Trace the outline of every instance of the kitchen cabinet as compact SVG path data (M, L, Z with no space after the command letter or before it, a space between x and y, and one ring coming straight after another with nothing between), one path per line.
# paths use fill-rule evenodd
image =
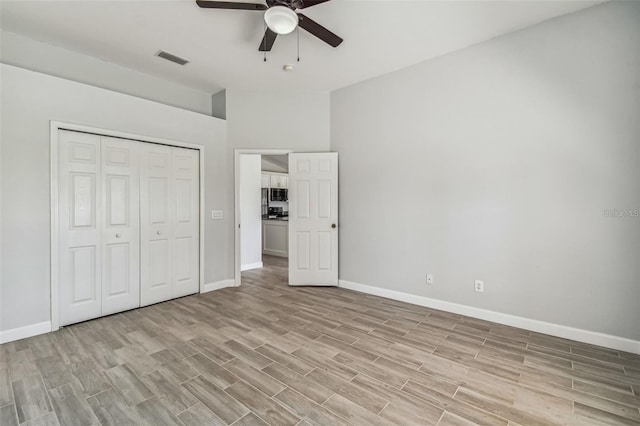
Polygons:
M267 190L270 186L270 177L271 177L270 173L264 173L264 171L261 175L261 188L267 188Z
M284 257L288 257L288 221L284 220L263 220L263 226L262 239L263 247L262 254Z
M288 187L288 177L286 174L272 173L271 172L270 181L270 187L273 188L287 189Z
M284 173L266 172L262 172L261 177L261 188L269 188L288 189L288 174Z

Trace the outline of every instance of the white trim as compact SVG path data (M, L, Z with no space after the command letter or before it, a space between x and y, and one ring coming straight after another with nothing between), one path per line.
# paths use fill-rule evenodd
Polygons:
M411 294L343 280L339 280L339 287L426 307L445 311L515 327L559 337L633 353L640 354L640 341L571 327L522 317L474 307Z
M234 247L234 275L235 285L238 286L241 284L241 249L240 226L240 155L247 154L274 155L287 155L294 151L289 149L234 149L234 156L234 214L235 217L234 222Z
M221 289L229 287L236 287L235 280L233 279L228 279L220 281L211 283L204 284L203 289L202 287L201 293L204 293Z
M202 146L199 153L200 167L199 173L200 179L200 217L199 232L200 230L199 241L200 245L199 250L200 255L199 264L200 269L199 274L199 289L202 293L205 285L204 279L205 273L205 216L206 212L205 205L205 151L204 146Z
M183 142L143 135L139 135L125 132L88 126L78 124L55 121L51 120L51 128L81 132L95 134L101 136L107 136L150 143L195 149L202 151L204 146L197 144Z
M200 292L204 291L205 240L205 151L204 146L195 144L148 136L134 134L118 131L51 120L50 125L50 165L51 237L51 262L50 266L51 276L50 294L51 318L49 331L56 331L59 327L59 306L58 302L59 292L59 258L58 253L59 241L58 218L58 134L59 130L67 130L126 139L147 143L152 143L177 147L194 149L199 151L200 167L200 230L200 271L199 284Z
M241 271L245 271L255 269L262 268L263 266L263 262L258 262L254 263L241 265Z
M59 327L59 262L58 250L59 246L58 213L58 200L59 196L58 191L58 139L59 131L62 123L51 121L50 124L50 206L51 210L50 215L51 220L50 225L51 232L50 261L50 320L51 331L56 331Z
M52 331L51 322L49 321L42 322L33 324L3 331L0 331L0 344L2 344L26 338L46 333Z
M275 250L265 249L263 249L262 252L263 254L277 257L288 258L288 250L287 252Z

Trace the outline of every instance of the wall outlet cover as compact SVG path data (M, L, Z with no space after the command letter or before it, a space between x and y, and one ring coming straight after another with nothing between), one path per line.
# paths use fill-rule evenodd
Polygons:
M484 292L484 282L480 280L475 280L475 284L474 288L476 292Z

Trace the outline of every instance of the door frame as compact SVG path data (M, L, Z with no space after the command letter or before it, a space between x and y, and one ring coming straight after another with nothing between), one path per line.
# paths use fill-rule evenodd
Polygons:
M234 149L234 217L234 235L235 239L234 244L235 248L234 253L234 280L235 286L241 286L241 246L240 223L241 214L240 195L240 156L249 154L266 155L287 155L295 151L291 149Z
M199 151L199 173L200 209L199 232L200 244L199 263L199 292L203 293L204 281L205 240L204 242L205 230L205 147L201 145L148 136L139 135L130 133L52 120L50 124L50 224L51 231L50 242L51 259L50 264L50 307L51 331L59 330L59 252L58 205L58 171L59 149L58 136L59 130L66 130L131 140L146 143L151 143L177 147L194 149Z

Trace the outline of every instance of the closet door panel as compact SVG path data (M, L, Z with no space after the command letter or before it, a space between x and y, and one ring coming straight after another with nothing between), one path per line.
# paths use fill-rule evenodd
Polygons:
M200 225L199 220L200 216L199 189L199 151L190 149L173 147L172 151L173 161L173 174L175 193L173 199L175 215L174 229L175 275L173 297L178 297L199 292L199 237Z
M59 317L60 325L66 325L101 316L101 235L100 231L101 215L101 198L99 194L101 190L100 157L100 136L61 130L59 134L58 217L59 241Z
M133 141L108 137L101 137L102 157L102 204L104 208L102 231L102 314L106 315L134 308L140 306L140 260L139 253L140 249L139 182L139 143Z
M174 252L173 242L174 236L174 187L173 183L172 154L170 147L144 143L141 149L140 180L141 260L141 286L140 297L141 307L173 298Z

